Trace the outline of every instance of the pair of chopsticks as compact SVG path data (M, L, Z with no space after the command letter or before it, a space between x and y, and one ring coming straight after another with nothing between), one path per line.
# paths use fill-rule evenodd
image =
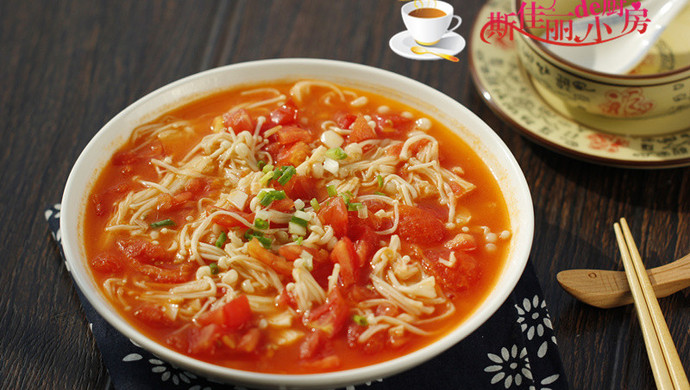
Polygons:
M661 390L671 389L675 390L690 389L689 383L675 347L639 253L634 241L626 220L622 218L619 223L614 223L614 229L624 265L625 271L633 297L647 351L657 388Z

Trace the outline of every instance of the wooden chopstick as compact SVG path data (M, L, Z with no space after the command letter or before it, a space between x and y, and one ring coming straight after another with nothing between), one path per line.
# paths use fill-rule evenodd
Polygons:
M682 365L650 282L626 220L622 217L619 223L614 223L614 229L623 261L626 274L634 300L647 351L657 388L662 390L671 389L675 390L690 389L690 385Z

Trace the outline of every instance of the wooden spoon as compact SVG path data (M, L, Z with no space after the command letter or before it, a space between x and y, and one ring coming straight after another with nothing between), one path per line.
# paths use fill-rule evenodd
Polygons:
M434 52L426 49L419 46L414 46L410 48L412 52L419 55L424 54L432 54L451 61L454 62L458 62L459 60L458 58L454 56L441 53Z
M576 269L563 271L557 274L557 279L562 288L577 299L595 307L610 308L631 304L633 300L626 277L625 272L589 269ZM673 262L662 266L647 270L651 283L658 298L665 297L680 290L690 287L690 254L689 254Z

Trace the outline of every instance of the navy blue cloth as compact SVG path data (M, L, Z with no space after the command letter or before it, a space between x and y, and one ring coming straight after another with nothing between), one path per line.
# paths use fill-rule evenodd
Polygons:
M468 337L435 358L409 371L381 380L357 386L357 390L410 389L527 389L531 390L564 389L568 388L546 304L543 298L540 286L531 264L529 262L516 287L507 300L488 321ZM112 384L117 390L140 389L188 389L192 390L221 389L240 390L244 387L216 383L167 363L134 344L105 321L79 292L84 311L111 378ZM61 240L59 229L60 205L56 204L45 210L45 217L62 253Z

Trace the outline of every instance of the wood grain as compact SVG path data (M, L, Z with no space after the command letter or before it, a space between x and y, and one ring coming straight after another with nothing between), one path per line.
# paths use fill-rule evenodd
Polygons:
M0 4L0 127L3 137L0 146L0 209L5 223L0 225L0 243L3 255L0 282L0 388L105 388L108 378L81 310L74 287L43 220L42 211L50 203L58 202L72 164L87 142L105 122L140 96L181 77L216 66L257 59L289 57L316 57L350 61L384 68L427 84L460 101L487 122L508 145L523 169L532 192L537 219L531 260L537 271L554 324L566 373L573 389L648 389L654 384L637 322L629 307L602 310L575 301L559 287L554 275L569 268L622 269L610 225L622 215L635 222L631 228L648 267L659 266L690 252L690 172L689 168L648 171L605 167L568 159L528 141L496 116L478 95L469 75L467 49L459 55L460 62L408 60L397 56L388 47L388 39L403 29L397 1L254 0L189 2L120 0L116 2L79 0L43 1L2 0ZM686 290L659 301L685 368L690 367L690 304ZM464 22L457 31L468 39L474 18L483 1L452 1Z

